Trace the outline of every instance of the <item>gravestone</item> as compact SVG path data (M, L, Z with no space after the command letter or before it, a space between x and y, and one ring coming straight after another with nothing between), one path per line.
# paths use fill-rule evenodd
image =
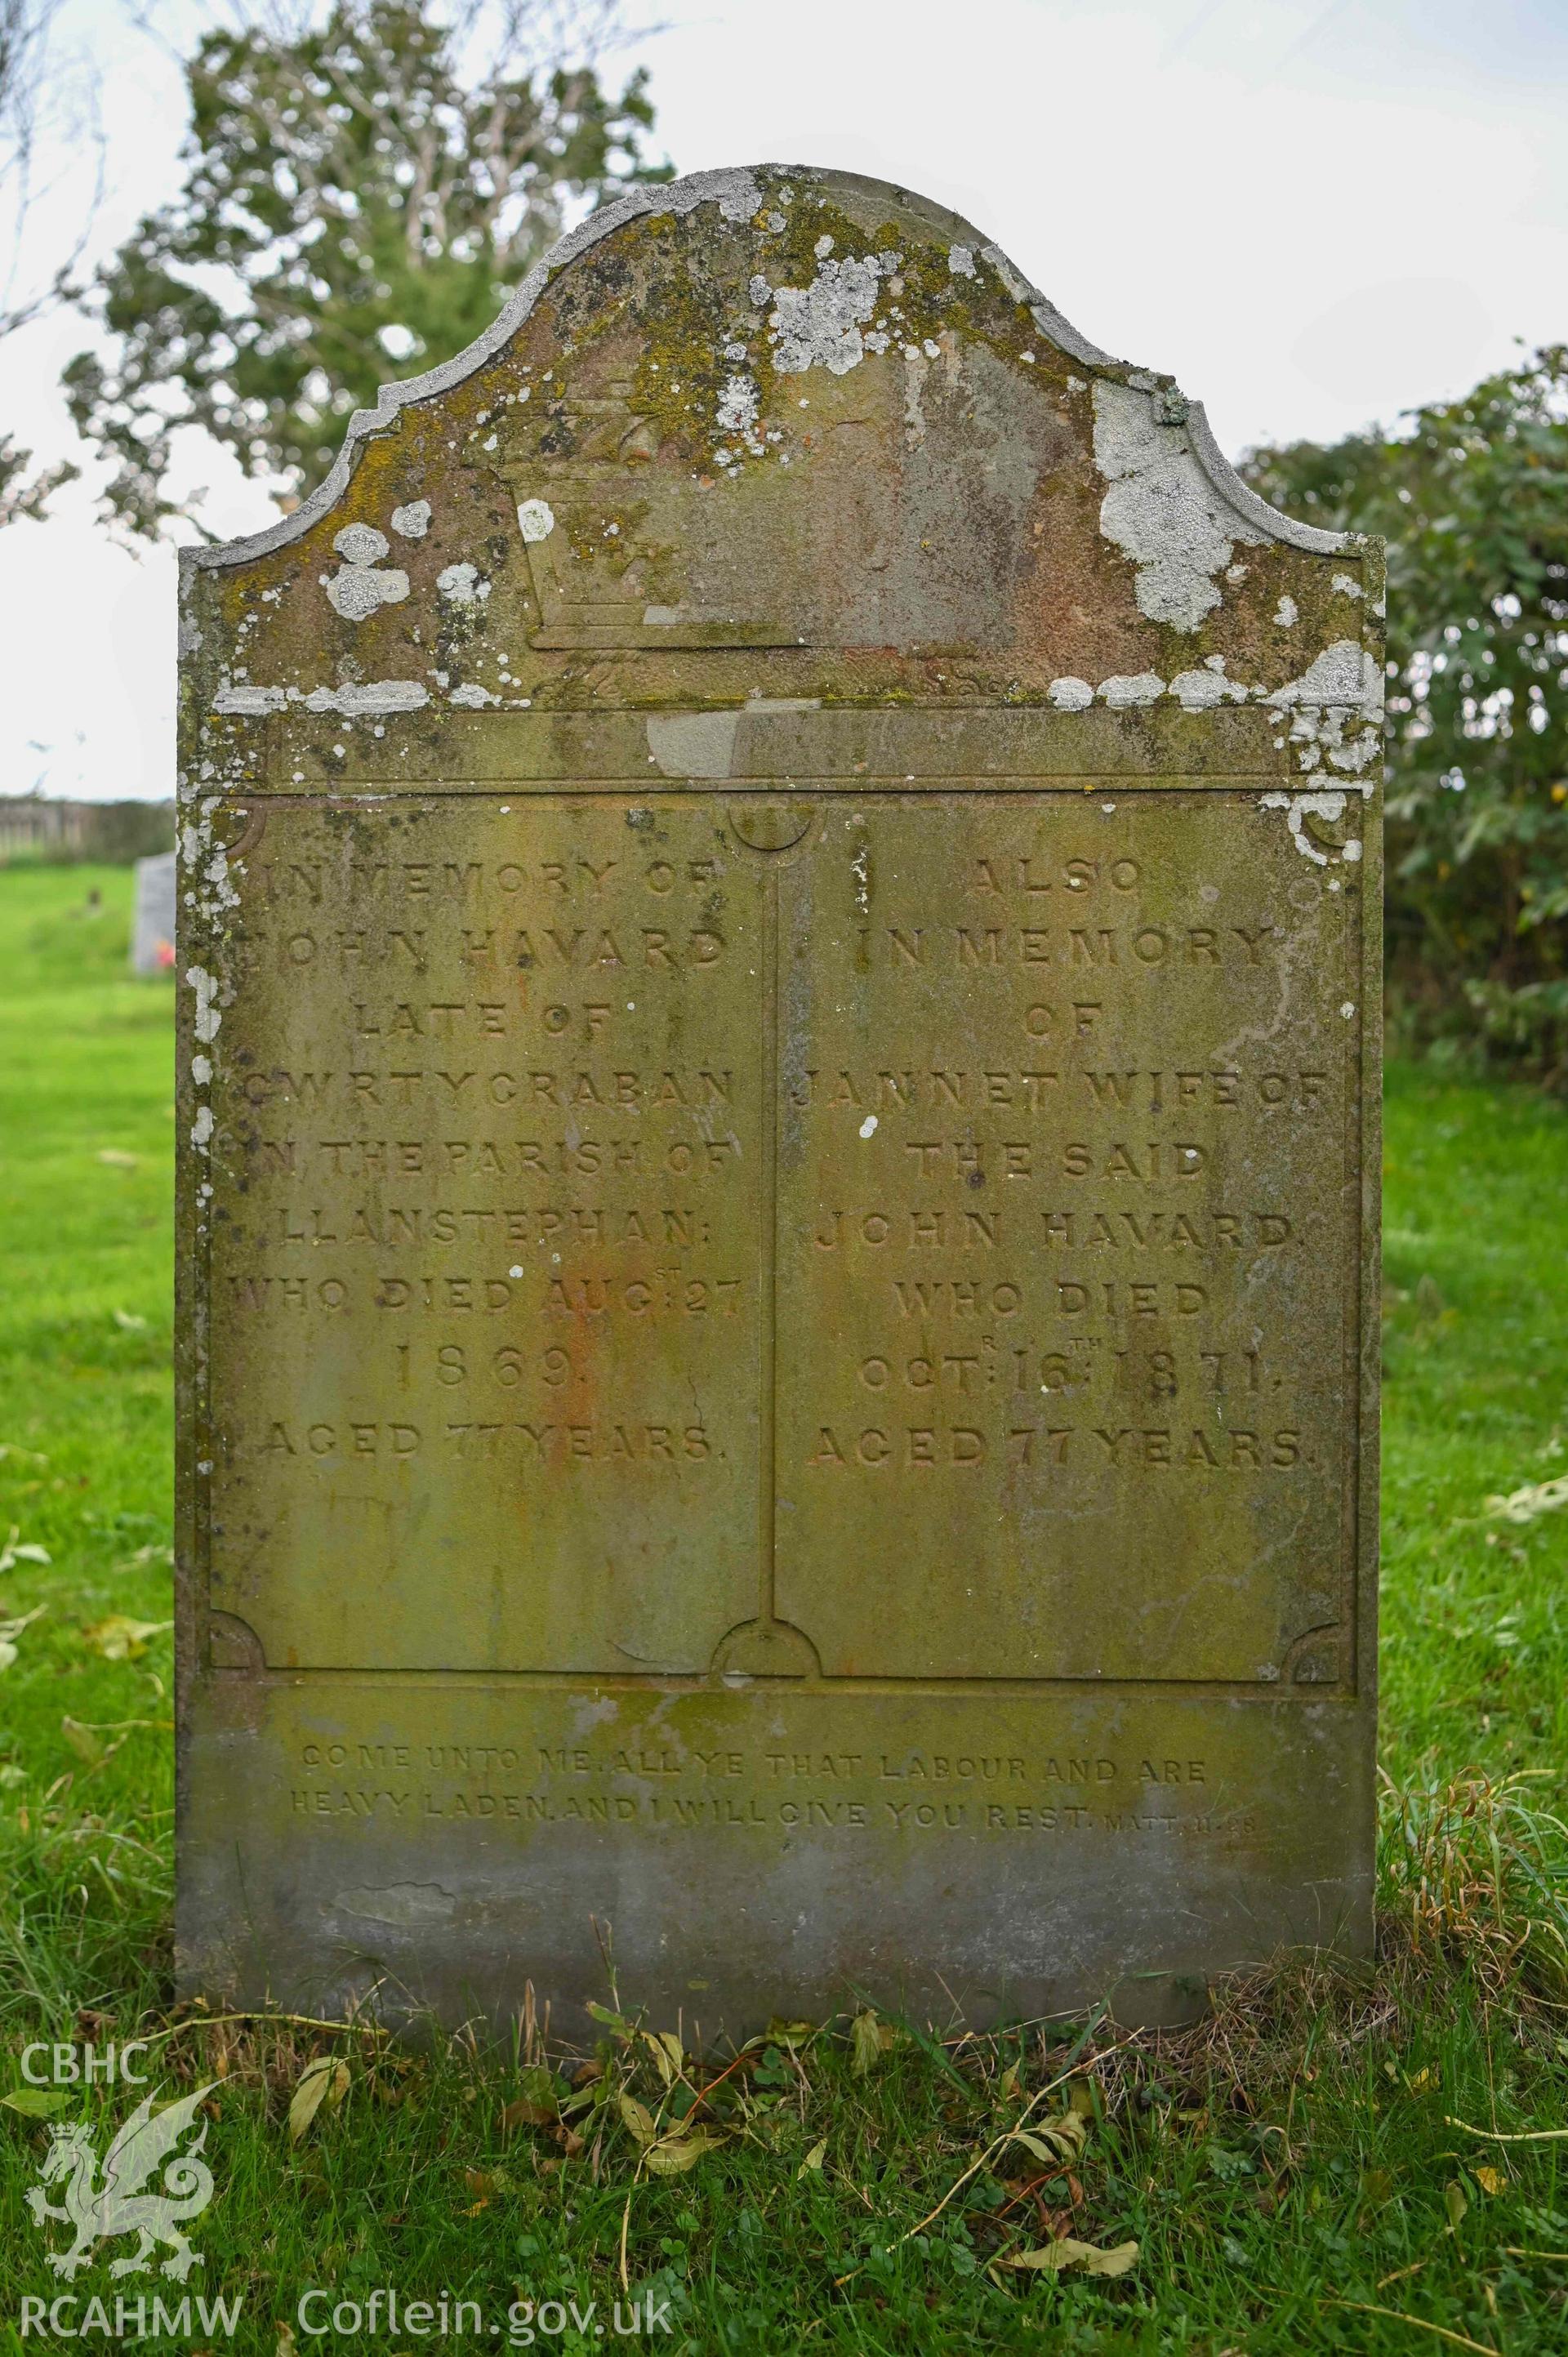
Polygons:
M176 857L171 852L140 858L134 864L134 888L131 953L132 971L138 975L153 975L168 971L174 962L176 929Z
M1274 514L1240 483L1176 385L1089 345L976 230L911 193L842 174L768 167L638 190L565 239L472 350L360 413L323 489L256 539L185 554L181 931L179 1976L212 1998L514 2014L528 1983L571 2024L614 1953L623 1996L705 2038L872 1995L983 2020L1110 1997L1134 2018L1189 2010L1208 1976L1297 1942L1368 1945L1372 1882L1380 553Z

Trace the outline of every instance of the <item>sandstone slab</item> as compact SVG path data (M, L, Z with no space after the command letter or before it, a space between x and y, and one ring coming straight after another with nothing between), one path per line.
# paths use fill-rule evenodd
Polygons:
M1375 1631L1380 552L1271 512L1235 479L1177 388L1089 346L974 229L910 193L835 173L757 168L639 191L568 238L472 350L361 414L325 489L267 534L187 557L182 668L179 1974L188 1991L330 2011L360 1999L507 2019L530 1981L563 2021L599 1993L607 1923L626 1996L716 2036L869 1992L984 2019L1113 1996L1124 2014L1186 2009L1208 1976L1291 1943L1369 1940Z

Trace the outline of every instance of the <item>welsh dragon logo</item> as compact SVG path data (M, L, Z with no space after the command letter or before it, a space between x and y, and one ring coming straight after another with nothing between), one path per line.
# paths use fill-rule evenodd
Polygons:
M156 2246L167 2245L170 2252L159 2272L182 2282L202 2259L180 2229L207 2207L214 2191L213 2175L199 2157L208 2133L206 2124L184 2154L176 2151L215 2082L154 2115L154 2094L145 2097L111 2142L100 2173L91 2128L81 2122L55 2126L39 2171L41 2183L28 2190L27 2201L38 2224L57 2221L74 2229L75 2241L68 2249L48 2253L48 2265L68 2280L89 2263L99 2242L130 2233L138 2237L136 2249L112 2261L109 2273L115 2277L148 2271ZM43 2188L66 2181L62 2204L50 2204ZM144 2190L161 2167L162 2190Z

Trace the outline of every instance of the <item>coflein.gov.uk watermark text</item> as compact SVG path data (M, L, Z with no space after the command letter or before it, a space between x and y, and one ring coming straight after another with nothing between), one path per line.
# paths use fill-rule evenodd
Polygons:
M546 2345L572 2331L581 2338L598 2340L645 2338L671 2332L669 2300L650 2293L605 2306L595 2300L519 2298L499 2316L487 2316L480 2303L443 2292L435 2298L406 2298L388 2286L352 2298L333 2287L310 2287L298 2295L293 2327L305 2341L435 2338L472 2340L520 2348ZM16 2323L20 2339L189 2341L193 2338L233 2337L240 2323L243 2298L119 2295L109 2298L65 2293L23 2297Z
M328 2334L341 2340L435 2337L503 2340L512 2347L530 2347L562 2338L570 2330L585 2339L639 2338L672 2332L669 2300L650 2292L606 2306L594 2299L519 2298L508 2306L502 2319L486 2315L479 2302L456 2298L445 2291L435 2299L407 2299L392 2287L381 2287L353 2298L329 2288L312 2287L299 2295L295 2316L295 2332L317 2340Z

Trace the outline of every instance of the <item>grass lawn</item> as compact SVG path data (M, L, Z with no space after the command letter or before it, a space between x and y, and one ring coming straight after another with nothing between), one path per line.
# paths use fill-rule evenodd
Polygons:
M616 2341L611 2303L654 2300L653 2347L696 2352L1199 2352L1252 2357L1473 2348L1513 2357L1568 2350L1568 1506L1511 1520L1487 1501L1568 1474L1568 1111L1529 1091L1393 1071L1388 1101L1382 1956L1367 1977L1297 1964L1219 1994L1213 2020L1180 2038L1130 2040L1094 2021L985 2039L849 2017L814 2027L781 2024L727 2071L656 2051L625 1988L596 2056L570 2061L531 2042L499 2077L456 2042L426 2055L290 2023L184 2023L168 2012L171 985L127 978L128 873L19 869L0 876L0 2097L16 2093L27 2040L166 2035L154 2056L170 2094L219 2079L205 2144L219 2190L194 2235L205 2260L184 2290L241 2300L237 2331L191 2313L193 2343L264 2352L528 2345L576 2352ZM25 2199L48 2139L46 2121L0 2106L0 2351L64 2344L24 2324L23 2300L59 2292ZM360 2338L311 2335L333 2300L295 2312L309 2286L363 2307L373 2287L465 2310L460 2334L377 2318ZM1067 2235L1101 2249L1138 2245L1114 2276L1015 2264ZM180 2292L158 2276L110 2282L115 2243L74 2282L82 2328L89 2297ZM291 2141L289 2104L315 2059L321 2108ZM128 2101L98 2086L67 2105L100 2130ZM649 2123L692 2125L644 2158Z

